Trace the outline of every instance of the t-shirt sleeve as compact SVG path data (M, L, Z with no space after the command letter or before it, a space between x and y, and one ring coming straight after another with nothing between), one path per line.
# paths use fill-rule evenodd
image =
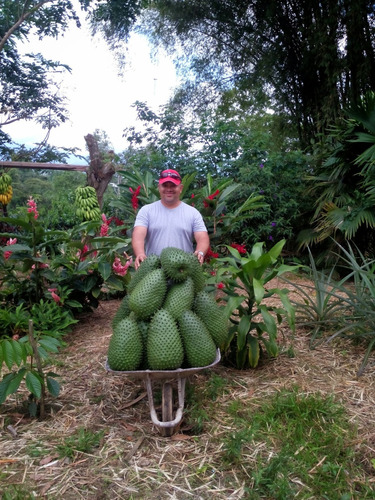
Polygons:
M207 229L202 216L198 210L196 210L195 213L194 221L193 226L193 233L202 231L207 232Z
M134 227L140 226L144 227L148 227L149 225L148 210L146 209L147 205L146 205L139 210L135 220Z

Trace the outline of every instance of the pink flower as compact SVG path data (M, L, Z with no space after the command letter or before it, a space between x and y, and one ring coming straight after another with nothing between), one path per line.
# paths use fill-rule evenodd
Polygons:
M100 236L102 236L103 237L108 235L109 224L105 223L101 225L100 232Z
M77 252L76 256L80 258L80 261L84 261L86 258L86 254L88 251L89 250L88 245L85 244L82 249Z
M50 266L46 263L38 263L38 265L37 267L34 263L31 267L31 269L36 269L36 267L39 269L47 268Z
M103 213L101 216L101 218L104 224L108 224L109 223L107 219L105 214Z
M50 292L53 299L57 304L60 304L61 302L61 298L55 293L57 290L57 288L51 288L47 290Z
M6 243L7 246L12 245L17 243L17 238L10 238ZM5 250L4 255L5 260L8 260L12 253L11 251L6 251Z
M120 258L116 256L112 265L112 268L115 274L122 276L124 276L127 272L128 269L132 262L132 259L129 260L123 265Z
M34 215L34 219L37 219L39 215L37 208L36 202L34 201L32 197L30 197L27 203L28 207L29 207L27 210L28 213L33 213Z
M219 283L215 286L219 289L223 289L224 287L224 283L222 282Z

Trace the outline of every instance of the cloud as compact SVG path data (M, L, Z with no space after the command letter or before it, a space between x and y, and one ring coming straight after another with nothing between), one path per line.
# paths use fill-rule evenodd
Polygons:
M59 75L60 92L68 98L70 118L68 122L52 130L49 140L50 144L60 147L78 147L86 155L84 136L98 129L106 132L116 151L123 151L126 147L126 142L122 137L123 129L135 123L136 117L132 104L137 100L146 102L153 110L157 106L166 102L178 82L173 63L165 54L161 54L156 61L151 58L149 45L146 38L138 34L133 34L126 48L126 63L123 73L119 75L119 65L106 43L99 35L92 38L85 24L80 30L74 24L64 36L57 39L45 39L41 40L31 37L29 43L21 45L20 49L24 52L42 53L43 57L69 64L73 72ZM45 132L29 122L11 124L5 131L11 135L12 139L16 142L32 145L43 139Z

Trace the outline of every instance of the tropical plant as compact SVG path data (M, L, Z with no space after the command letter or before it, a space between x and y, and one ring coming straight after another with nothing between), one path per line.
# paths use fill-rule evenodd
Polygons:
M353 104L346 111L346 115L337 126L330 128L330 138L333 143L333 149L329 154L322 166L318 168L313 176L308 177L311 192L315 197L315 211L312 222L313 228L301 232L299 239L302 247L314 243L334 243L332 237L339 241L351 241L364 252L375 248L375 242L371 231L375 226L375 212L374 208L375 194L373 165L375 157L375 92L368 92L359 103Z
M294 291L299 295L299 300L290 300L295 308L296 323L308 329L308 334L310 338L310 344L313 348L316 342L320 342L325 333L331 332L335 328L347 311L347 307L345 294L340 294L340 286L335 278L337 272L334 266L327 271L319 270L310 249L309 250L310 266L303 266L303 272L307 272L307 278L313 283L310 285L305 282L301 286L298 282L298 278L291 281L284 276L280 278L293 287Z
M122 226L111 227L104 215L102 222L89 222L83 223L67 231L51 231L45 228L43 222L39 218L35 201L30 198L28 212L16 218L1 218L2 223L10 224L13 232L1 233L2 237L7 238L7 245L1 248L0 263L0 301L15 305L25 303L30 307L44 298L54 300L64 307L74 311L97 307L99 297L104 287L118 291L124 291L128 278L126 272L130 262L125 254L131 240L118 235ZM104 236L97 236L99 229Z
M265 252L263 242L256 243L249 254L243 255L234 247L226 246L230 255L214 260L219 266L216 271L215 280L221 282L217 285L225 295L223 299L226 303L225 310L232 324L224 351L224 359L240 369L257 367L264 348L270 357L276 357L280 350L278 342L278 325L286 319L290 328L294 333L295 323L294 309L288 297L289 289L267 288L267 284L274 278L295 270L299 267L281 264L279 258L286 241L282 240ZM280 305L270 305L266 300L276 296L280 301Z

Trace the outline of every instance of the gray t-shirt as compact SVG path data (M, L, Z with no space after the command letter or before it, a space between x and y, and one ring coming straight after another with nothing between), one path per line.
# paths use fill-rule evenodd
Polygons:
M146 255L154 254L159 255L164 248L169 247L176 247L188 252L193 252L193 233L200 231L207 231L203 218L199 211L193 207L182 202L175 208L170 209L164 206L160 200L144 206L139 211L136 218L134 226L142 226L147 228L147 234L145 242L145 251Z

